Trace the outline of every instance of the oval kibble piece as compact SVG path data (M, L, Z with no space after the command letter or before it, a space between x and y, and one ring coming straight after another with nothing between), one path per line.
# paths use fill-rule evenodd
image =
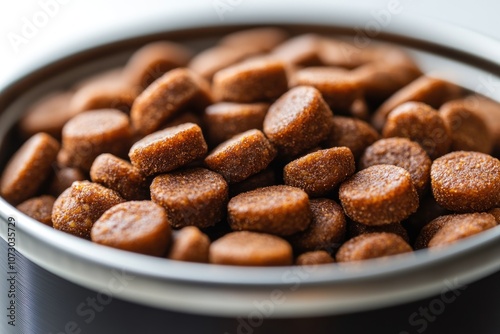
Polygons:
M102 214L110 208L125 201L116 192L98 184L85 181L78 181L73 183L71 187L64 191L55 201L52 212L52 217L53 227L58 230L86 239L90 239L90 235L93 224L97 221Z
M244 47L251 47L260 52L265 52L269 51L279 44L286 40L289 34L283 29L271 27L263 27L261 28L255 28L238 31L226 35L219 40L218 44L236 49Z
M358 159L367 147L379 139L379 135L374 128L373 128L367 123L361 120L340 116L333 116L333 125L331 130L325 143L324 143L326 147L335 147L344 146L349 148L352 152L355 158Z
M277 100L270 108L264 120L263 130L265 134L282 155L294 156L313 148L326 139L332 127L333 114L323 99L320 92L312 87L300 86L291 89Z
M203 117L207 132L206 132L208 141L213 145L217 145L222 142L229 139L238 134L253 129L262 130L263 122L270 104L265 103L241 104L238 103L222 102L211 105L205 109Z
M409 244L409 236L406 230L401 223L395 223L373 226L366 225L350 220L347 225L348 236L350 239L363 234L384 232L391 233L395 234L399 236Z
M290 235L305 230L309 225L311 221L311 214L309 206L309 199L306 193L300 189L288 186L278 185L258 189L237 195L230 200L228 206L228 220L230 225L233 230L246 230L255 231L285 236Z
M328 66L343 67L349 69L355 68L369 62L373 61L372 52L365 47L358 47L348 41L331 38L322 38L321 41L318 52L322 63Z
M449 214L451 215L446 215L438 217L434 219L422 227L415 241L414 248L416 250L427 248L429 242L440 229L450 221L455 221L456 219L454 214Z
M431 185L433 194L437 202L443 207L449 210L457 212L463 212L486 211L496 206L500 203L500 161L492 156L482 153L476 152L456 151L448 154L434 161L431 167Z
M311 34L304 34L289 39L274 48L270 54L274 58L276 58L288 64L298 66L317 66L322 64L318 52L320 41L319 35Z
M334 263L335 261L330 254L325 251L321 250L316 250L318 251L312 251L304 253L298 256L295 263L297 265L310 265L327 264Z
M381 232L377 233L373 233L363 234L351 239L342 245L336 255L336 262L345 262L358 261L389 256L411 252L412 252L412 247L399 236L392 233Z
M172 244L166 258L173 260L192 262L207 263L209 254L210 243L210 239L195 226L187 226L177 231L174 232L173 237Z
M466 108L463 103L459 102L451 101L444 104L439 110L441 116L449 130L451 137L451 151L475 151L490 154L493 148L493 135L482 117Z
M203 136L201 128L197 125L192 123L187 123L172 127L153 133L136 142L129 151L129 155L132 165L139 169L141 173L147 176L168 172L201 158L207 153L208 148Z
M134 129L141 134L149 134L161 128L162 125L171 119L184 108L192 106L196 108L204 108L212 102L209 89L209 84L195 73L185 68L177 68L166 73L151 84L135 99L131 112L131 119Z
M56 170L53 178L49 186L49 193L57 198L65 190L71 186L73 182L78 181L82 181L86 179L86 177L80 169L76 168L67 167L63 167L63 168Z
M150 188L152 200L162 206L167 210L171 226L177 228L188 226L196 226L200 228L211 226L219 222L223 216L228 197L228 187L226 182L222 176L214 172L201 168L194 168L187 170L160 175L154 178Z
M442 117L436 110L426 104L415 102L407 102L394 109L388 116L382 132L384 137L403 137L408 138L420 144L427 153L431 159L435 159L449 152L451 145L451 134Z
M264 170L274 158L276 155L276 150L261 131L253 129L240 134L222 143L218 146L205 158L204 162L208 168L220 174L230 183L239 182L244 180L250 176Z
M448 245L462 239L484 231L497 226L494 216L487 213L475 213L469 214L453 215L451 219L446 222L434 235L428 242L428 246L429 248Z
M339 247L344 240L346 229L346 219L342 207L334 201L329 199L313 199L309 201L312 215L312 220L308 228L302 232L292 235L288 239L293 248L301 252L320 250L326 250L331 252Z
M419 201L417 193L412 183L410 174L403 168L391 165L376 165L360 171L340 185L339 196L342 205L347 215L354 221L368 225L379 225L400 222L406 218L417 210Z
M293 261L292 248L285 240L277 236L261 233L242 231L238 231L229 233L212 243L210 248L209 259L210 263L229 265L252 266L276 266L291 265Z
M131 200L146 200L149 196L149 189L145 177L141 174L139 170L126 161L111 154L106 153L98 156L94 161L90 170L90 177L93 182L102 184L108 188L117 191L124 199Z
M352 175L355 171L355 163L354 158L350 149L345 147L335 147L310 153L287 164L284 168L283 172L284 184L303 189L308 195L316 197L325 195L335 188L348 177Z
M9 160L2 174L0 185L0 194L10 203L15 205L35 195L49 175L53 164L56 160L60 145L54 138L47 134L43 133L38 133L26 141Z
M432 162L420 145L406 138L389 138L378 140L366 149L360 160L360 169L364 169L371 166L381 164L389 164L404 168L410 173L412 181L419 195L423 195L430 181L430 170Z
M286 73L284 64L280 61L267 58L254 58L231 66L216 72L213 78L213 91L217 100L224 101L245 103L256 102L263 102L276 99L288 90L288 85Z
M55 197L48 195L44 195L32 198L27 200L16 206L17 209L32 218L48 226L52 227L52 220L51 216L53 207L55 201Z
M170 242L171 232L166 212L162 207L150 201L128 201L114 206L106 211L93 225L91 231L91 240L96 243L107 246L137 253L155 256L160 256L164 255Z
M94 159L99 155L103 153L110 153L119 156L125 156L131 142L131 131L128 117L120 111L112 109L97 110L89 111L79 114L66 123L63 129L62 136L62 151L65 157L64 161L60 161L64 166L80 168L84 171L89 171Z

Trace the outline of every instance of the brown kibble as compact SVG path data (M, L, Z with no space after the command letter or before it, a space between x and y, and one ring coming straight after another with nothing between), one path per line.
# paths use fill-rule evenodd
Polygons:
M434 235L428 242L428 246L429 248L448 245L462 239L484 231L497 226L497 224L494 217L487 213L475 213L471 214L452 215L446 222Z
M400 222L416 211L418 207L418 196L411 180L410 174L403 168L391 165L376 165L358 172L341 185L339 191L339 198L346 214L354 221L368 225L379 225Z
M174 260L192 262L207 263L209 254L210 243L210 239L195 226L187 226L174 233L172 244L166 258Z
M244 231L238 231L229 233L212 243L210 248L209 259L210 263L229 265L252 266L272 266L291 265L293 261L292 248L284 239L273 235Z
M498 208L494 208L488 211L489 214L493 215L498 225L499 223L500 225L500 208L496 207Z
M404 138L389 138L379 140L367 148L360 160L360 168L364 169L371 166L381 164L389 164L404 168L410 173L412 181L419 195L423 195L430 181L430 170L432 162L426 153L419 144L408 139Z
M187 123L193 123L201 127L202 127L203 123L199 115L193 113L188 111L189 112L184 112L180 114L175 117L170 121L166 123L162 129L166 129L167 128L176 126Z
M3 171L0 183L0 194L11 204L16 205L25 200L35 195L42 185L45 180L49 177L52 166L56 159L59 149L59 142L47 134L43 133L38 133L26 141L10 159Z
M277 100L270 108L264 120L263 130L266 135L274 146L278 148L278 152L287 156L294 156L313 148L326 139L331 130L333 121L333 114L323 99L320 92L312 87L300 86L291 89Z
M310 196L316 197L326 195L335 188L348 177L355 173L355 163L353 155L350 149L346 147L335 147L310 153L302 157L291 162L284 167L284 172L283 176L285 184L302 189Z
M475 212L486 211L496 206L500 203L500 161L492 156L483 153L475 152L457 151L448 154L434 161L431 167L431 185L433 194L437 202L443 207L449 210L457 212Z
M387 117L392 110L403 103L411 101L418 102L422 102L427 104L434 108L438 108L444 103L459 97L462 95L463 89L455 85L437 78L433 78L423 75L402 88L395 93L380 106L376 111L372 120L372 123L376 129L381 130L384 126Z
M255 28L234 32L226 35L219 41L219 45L226 46L236 49L247 47L259 52L266 52L270 50L287 39L288 35L285 31L279 28L269 27L263 27L261 28Z
M46 195L41 196L32 198L27 200L16 206L17 209L32 218L48 226L52 227L52 220L51 216L53 207L55 200L54 196Z
M349 69L355 68L373 60L372 55L366 47L360 48L346 41L332 38L322 38L321 41L318 52L322 63L327 66L343 67Z
M96 243L111 247L142 254L156 256L160 256L164 255L170 242L171 232L166 212L162 207L150 201L128 201L114 206L106 211L93 225L91 231L91 240Z
M464 103L455 100L445 103L439 110L441 116L449 130L451 137L451 151L458 151L462 150L466 151L475 151L490 154L493 148L493 136L483 118L479 115L471 111L465 107Z
M311 221L311 212L309 206L309 199L306 193L300 189L283 185L278 185L258 189L237 195L230 200L228 206L228 220L230 225L233 230L246 230L255 231L285 236L290 235L305 230L309 225Z
M213 78L213 91L217 100L224 101L245 103L258 102L263 102L273 100L277 98L287 91L288 85L284 64L280 61L267 58L255 58L231 66L221 70L216 73Z
M90 170L90 176L92 181L103 185L108 188L117 191L124 199L131 200L146 200L149 196L149 191L145 177L141 174L139 170L126 161L111 154L106 153L98 156L94 161Z
M379 134L367 123L361 120L359 120L341 116L333 116L333 125L325 144L328 147L339 147L344 146L349 148L352 152L355 158L358 159L367 147L379 139Z
M62 129L65 123L77 113L70 108L70 102L73 96L73 93L67 92L55 92L42 98L31 105L26 113L20 121L19 126L21 131L25 137L30 137L40 132L44 132L56 138L60 138Z
M279 59L288 64L299 66L317 66L322 64L318 54L320 43L320 37L314 34L304 34L289 39L282 43L272 50L271 55L273 57Z
M431 159L435 159L449 152L451 144L451 134L442 117L435 109L423 103L415 102L407 102L394 109L388 116L382 132L384 137L404 137L416 142L425 150Z
M140 92L165 73L175 68L187 65L191 57L191 51L180 44L164 41L158 41L146 45L135 51L127 63L123 71L124 80L132 87L136 88Z
M456 215L451 214L449 215L441 216L434 219L424 226L423 227L417 237L414 246L415 250L423 249L428 247L428 243L441 228L450 221L456 221Z
M373 226L371 226L355 222L356 221L349 221L347 225L348 234L349 238L353 238L360 235L364 234L386 232L395 234L399 236L409 244L409 236L406 230L401 223L395 223Z
M253 129L237 135L216 147L204 160L208 168L219 173L230 183L239 182L244 180L250 176L264 170L274 158L276 155L276 150L261 131Z
M356 119L360 119L364 121L368 121L370 118L371 111L364 98L360 96L360 98L355 99L349 109L349 115Z
M130 146L131 134L129 119L125 114L117 110L111 109L104 109L90 111L79 114L66 123L63 129L62 136L62 152L64 152L65 160L63 161L58 160L63 166L80 168L85 171L89 170L95 158L102 153L110 153L119 156L125 156L127 151Z
M296 260L296 265L311 265L328 264L333 263L335 262L331 255L325 251L321 250L317 250L319 251L313 251L304 253L298 256Z
M149 134L161 128L163 124L170 120L183 109L189 107L200 108L204 108L212 102L210 94L209 84L202 78L190 70L183 68L177 68L166 73L147 87L135 100L131 112L131 119L134 129L141 134Z
M192 123L187 123L172 127L153 133L136 142L129 151L129 156L132 164L142 172L146 176L168 172L185 165L202 157L206 154L208 149L200 127Z
M419 199L419 207L416 212L408 217L402 224L408 232L410 240L415 240L421 231L424 226L425 226L433 220L441 216L450 214L451 212L443 208L437 203L432 194L433 193L429 193Z
M346 219L342 207L334 201L329 199L313 199L309 201L312 214L312 220L308 228L302 232L293 235L288 239L293 248L301 252L320 250L326 250L330 252L339 247L344 240L346 229Z
M231 198L241 193L253 190L264 187L271 186L276 184L276 176L274 170L270 168L265 169L265 170L251 176L241 182L233 183L229 185L229 197Z
M253 129L262 130L264 119L270 104L264 103L243 104L226 102L220 102L212 105L206 108L203 119L206 126L208 141L213 145L217 145L222 142L227 140L240 133Z
M222 219L227 201L228 197L228 185L222 176L214 172L201 168L194 168L186 170L162 175L155 177L150 187L152 200L164 207L167 211L171 226L175 228L179 228L187 226L195 226L202 228L214 225Z
M53 178L49 186L49 193L55 197L58 197L65 190L71 186L73 182L78 181L82 181L86 179L85 175L80 169L67 167L63 167L63 168L56 170Z
M91 230L93 225L105 211L118 204L124 202L124 199L119 196L115 191L108 189L98 184L85 181L78 181L73 183L71 187L64 191L55 201L52 212L52 217L53 227L58 230L86 239L90 239Z
M336 255L337 262L345 262L358 261L389 256L411 252L413 248L399 236L392 233L381 232L377 233L373 233L363 234L351 239L341 246Z

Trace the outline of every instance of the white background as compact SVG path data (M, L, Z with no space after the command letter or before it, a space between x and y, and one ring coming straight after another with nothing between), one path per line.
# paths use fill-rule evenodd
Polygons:
M31 67L58 54L63 54L76 47L90 43L94 40L115 36L147 24L151 21L164 19L167 25L170 19L182 20L193 9L200 10L208 17L219 18L213 4L217 1L235 4L234 9L225 13L225 21L238 22L238 17L244 17L246 11L254 11L267 2L282 2L283 6L303 8L303 13L307 13L307 7L323 5L327 11L343 6L358 6L360 12L369 13L386 7L390 1L399 1L405 4L405 9L400 18L410 15L430 17L454 23L500 40L500 1L490 0L360 0L237 0L110 0L103 1L91 0L24 0L18 1L0 0L0 88ZM35 24L36 19L41 27L35 27L36 31L31 30L31 35L25 39L27 26ZM43 12L51 14L44 16Z

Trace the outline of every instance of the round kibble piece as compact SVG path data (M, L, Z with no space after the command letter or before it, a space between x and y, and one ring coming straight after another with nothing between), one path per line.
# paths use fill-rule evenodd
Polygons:
M46 225L52 227L52 220L51 216L53 207L55 200L54 196L46 195L41 196L32 198L25 201L18 205L16 208L20 211L34 219Z
M186 123L184 124L172 127L153 133L136 142L129 151L129 156L132 164L142 172L146 176L168 172L201 158L207 153L208 148L203 136L201 128L197 125L192 123Z
M155 256L160 256L164 255L170 242L171 232L166 212L162 207L150 201L130 201L116 205L109 209L96 221L91 230L91 240L96 243L120 249L143 254Z
M353 221L349 221L347 225L347 229L349 238L353 238L359 235L370 233L384 232L391 233L398 235L402 238L409 243L409 237L407 231L401 223L394 223L375 226L371 226L359 223Z
M451 214L452 215L446 215L438 217L434 219L424 226L420 231L415 241L415 245L414 246L415 250L421 249L423 248L427 248L429 242L440 229L450 221L456 221L455 215Z
M326 250L331 251L338 248L344 239L346 231L346 219L342 207L334 201L329 199L313 199L309 201L312 214L312 220L309 226L305 231L292 235L289 240L293 247L300 252L304 252L318 250Z
M79 168L85 171L89 170L95 158L102 153L110 153L119 156L125 156L130 146L131 136L131 131L128 116L118 110L110 109L103 109L84 112L76 116L66 123L63 129L62 136L62 152L64 152L66 159L63 165L70 167L74 167Z
M228 185L222 176L214 172L201 168L193 168L193 169L165 174L155 177L151 185L151 197L153 201L163 206L167 211L171 226L175 228L179 228L187 226L196 226L201 228L214 225L222 219L227 201L228 197Z
M383 129L383 137L403 137L408 138L420 144L427 153L431 159L435 159L449 152L451 144L451 135L448 128L440 114L434 109L426 104L415 102L407 102L394 109L388 116Z
M493 215L498 225L499 223L500 225L500 208L496 207L498 208L494 208L488 211L489 214Z
M187 226L174 233L172 244L168 253L167 258L174 260L192 262L207 263L208 259L210 243L210 239L195 226Z
M280 61L266 58L261 58L257 59L251 59L231 66L216 72L213 78L213 91L217 100L224 101L247 103L274 100L287 91L288 85L286 73L284 64Z
M434 161L431 167L431 185L433 194L439 205L449 210L457 212L471 212L486 211L496 206L500 203L500 161L489 155L477 152L456 151L448 154Z
M462 239L484 231L497 226L494 216L487 213L474 213L472 214L467 214L455 215L437 231L433 237L429 240L428 245L429 248L440 246L448 245Z
M285 166L283 175L285 184L303 189L309 196L317 197L325 195L335 188L348 177L355 173L355 162L351 150L345 147L335 147L310 153L302 157L291 162Z
M379 139L379 135L374 128L373 128L367 123L361 120L340 116L333 116L333 125L331 130L325 143L327 147L339 147L344 146L349 148L352 152L355 158L358 159L367 147Z
M354 221L368 225L379 225L400 222L416 211L418 207L418 196L411 180L410 174L403 168L391 165L376 165L360 171L342 184L339 191L339 197L342 205L347 215Z
M92 181L103 185L118 192L124 199L131 200L146 200L149 196L149 188L144 177L139 170L126 161L111 154L105 153L97 157L94 161L90 170L90 176Z
M355 68L369 62L373 61L373 57L371 56L371 52L361 52L359 47L345 40L341 40L332 38L322 38L321 41L318 52L322 63L328 66L337 67L343 67L349 69ZM366 49L366 51L370 51L370 49Z
M296 260L296 265L312 265L325 264L334 263L335 262L331 255L325 251L321 250L317 250L319 251L313 251L304 253L298 256Z
M419 195L423 195L430 181L430 175L431 161L427 154L420 145L406 138L395 138L380 139L366 149L360 160L360 168L364 169L368 167L380 164L389 164L404 168L410 173L412 181Z
M284 236L290 235L305 230L309 225L311 221L311 214L308 195L301 189L283 185L278 185L258 189L237 195L230 200L228 206L228 218L230 226L234 230L248 230L262 232Z
M293 261L292 249L288 242L281 238L273 235L244 231L230 232L211 244L209 258L210 263L229 265L252 266L270 266L291 265Z
M60 145L54 138L47 134L43 133L38 133L26 141L10 159L3 171L0 183L0 194L11 204L15 205L35 195L45 180L49 177L52 166L56 159Z
M392 233L380 232L378 233L373 233L363 234L351 239L342 245L336 255L337 262L345 262L358 261L395 255L410 252L412 251L412 247L399 236Z
M321 65L321 61L319 57L318 50L320 42L319 36L312 34L304 34L289 39L283 43L274 48L271 54L273 58L276 58L281 60L288 64L298 66L316 66Z
M49 193L57 198L65 190L71 186L73 182L78 181L82 181L86 179L86 177L82 171L77 168L66 167L56 170L55 175L50 183L49 188Z
M210 106L206 108L203 119L206 126L208 140L212 145L216 145L224 141L229 139L238 134L248 130L255 129L262 130L263 122L270 104L265 103L239 104L239 103L221 102Z
M73 183L71 187L64 191L55 201L52 212L52 220L54 228L86 239L90 239L90 235L93 224L100 218L103 213L112 207L125 201L116 192L98 184L85 181L78 181Z
M244 180L250 176L264 170L274 158L276 155L276 150L261 131L256 129L244 132L221 144L212 151L205 159L205 163L210 169L219 173L230 183L239 182Z
M274 146L276 146L282 155L294 156L306 151L316 146L327 138L331 130L333 121L333 114L323 99L320 92L313 87L299 86L292 89L278 99L270 108L265 118L263 128L266 135Z
M225 36L219 41L219 45L227 46L236 49L244 47L251 47L260 52L266 52L270 50L287 39L288 35L284 30L278 28L268 27L258 28L248 29L231 33Z

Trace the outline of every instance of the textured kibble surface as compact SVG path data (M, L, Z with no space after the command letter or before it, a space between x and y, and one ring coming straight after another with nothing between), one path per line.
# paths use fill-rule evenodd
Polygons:
M252 266L270 266L291 265L293 261L292 249L289 243L282 238L272 235L261 233L242 231L238 231L229 233L211 244L209 257L210 263L229 265Z
M314 66L321 65L321 61L319 57L319 48L321 40L318 35L312 34L304 34L291 38L277 46L271 53L272 56L281 60L288 64L298 66Z
M228 197L228 185L221 175L203 168L194 168L187 170L160 175L155 177L151 185L151 197L153 201L163 206L167 210L171 226L177 228L188 226L206 227L211 226L217 223L222 219Z
M283 185L278 185L258 189L237 195L230 200L228 206L228 218L230 225L233 230L246 230L262 232L285 236L290 235L305 230L309 225L311 221L311 215L308 195L300 189Z
M323 99L320 92L312 87L300 86L292 89L278 99L276 102L272 104L264 120L263 130L266 135L269 139L278 149L280 154L291 156L296 155L316 146L326 139L332 127L333 114Z
M174 232L173 237L172 244L166 258L174 260L192 262L207 263L209 254L210 240L207 235L202 232L195 226L187 226L177 231Z
M208 149L200 127L192 123L186 123L184 124L172 127L153 133L145 137L134 144L129 151L129 155L132 165L139 169L143 174L148 176L168 172L185 165L205 155Z
M304 253L298 256L296 260L296 264L299 265L314 265L334 263L335 261L329 253L323 250L319 250L317 251L313 251Z
M411 246L399 236L392 233L381 232L377 233L373 233L363 234L351 239L342 245L336 255L336 262L342 262L358 261L383 257L411 252L412 250Z
M420 231L415 241L414 248L416 250L428 247L429 242L440 229L450 221L456 220L456 215L451 214L451 215L440 216L434 219L425 225Z
M493 215L496 221L498 225L499 223L500 225L500 208L496 207L498 208L494 208L488 211L488 213L492 215L492 217Z
M96 243L116 248L133 252L155 256L161 256L165 254L170 241L171 233L167 215L164 209L160 206L150 201L128 201L114 206L105 212L93 225L91 231L91 240Z
M97 221L104 212L114 206L125 201L114 191L97 184L86 181L77 181L69 188L62 193L56 200L53 207L52 216L53 227L64 232L69 233L82 238L90 239L90 235L93 224Z
M222 143L211 152L204 160L208 168L219 173L230 183L239 182L244 180L250 176L264 170L274 158L276 155L276 150L262 132L254 129L240 134Z
M73 182L78 181L82 181L86 179L85 175L80 169L68 167L55 170L55 174L49 185L48 190L51 195L58 197L65 190L71 186Z
M349 221L347 224L347 232L349 238L353 238L360 235L364 234L373 233L384 232L391 233L395 234L399 236L404 240L409 243L409 236L406 230L401 223L395 223L373 226L371 226L355 222L356 221Z
M313 199L309 201L312 215L312 220L308 228L304 231L290 236L288 240L296 250L302 252L318 250L326 250L330 252L339 247L344 240L346 229L346 218L341 206L331 199Z
M409 172L413 183L418 193L422 196L428 185L430 180L431 160L419 144L408 139L404 138L388 138L377 141L366 149L360 160L360 168L363 169L374 165L383 164L388 164L397 166L403 168Z
M16 206L17 209L25 214L38 221L44 224L52 227L52 220L51 216L53 207L55 200L54 196L46 195L41 196L32 198L27 200Z
M500 161L489 155L477 152L456 151L448 154L434 161L431 167L431 185L433 194L437 202L443 207L449 210L457 212L470 212L485 211L497 206L500 201Z
M331 191L347 178L355 172L355 163L354 158L350 149L345 147L337 147L329 149L321 150L306 155L289 163L284 167L283 176L285 184L303 189L309 196L317 197L325 195Z
M3 171L0 182L0 191L2 196L10 203L15 205L35 195L45 180L49 177L51 168L56 159L60 145L54 138L47 134L43 133L38 133L26 141L10 159Z
M380 225L399 222L406 218L418 208L418 196L411 180L410 174L403 168L391 165L375 165L359 172L342 184L339 191L339 197L342 205L347 215L354 221L368 225Z

